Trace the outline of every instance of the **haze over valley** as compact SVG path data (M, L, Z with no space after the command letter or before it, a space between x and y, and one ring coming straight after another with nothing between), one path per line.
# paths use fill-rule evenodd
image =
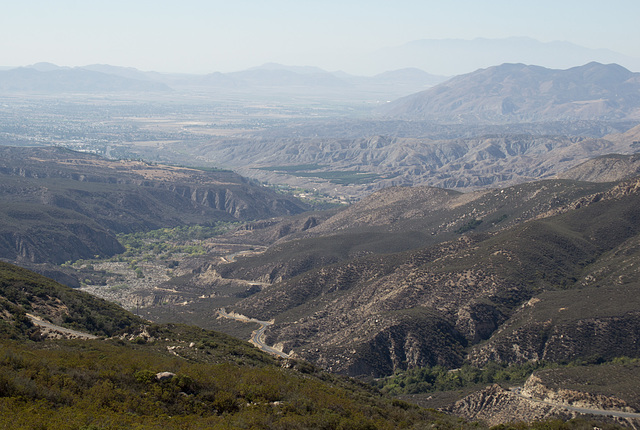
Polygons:
M270 7L198 2L191 14L162 1L145 13L136 2L123 17L102 6L77 5L75 23L43 3L32 19L46 29L45 13L61 25L37 48L22 28L9 25L21 50L7 48L6 66L0 70L0 428L472 428L616 429L640 426L640 246L640 63L630 18L638 5L622 5L614 18L606 7L570 2L538 8L504 3L495 17L496 6L408 5L328 3L321 7L277 1ZM99 13L121 29L108 33ZM18 22L25 10L14 4L11 13ZM84 25L84 38L64 39ZM586 27L607 29L598 39Z

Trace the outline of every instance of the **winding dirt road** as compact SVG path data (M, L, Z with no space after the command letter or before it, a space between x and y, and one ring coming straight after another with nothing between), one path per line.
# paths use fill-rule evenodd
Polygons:
M241 315L235 313L229 314L223 307L217 311L218 315L224 318L232 319L238 321L248 323L256 323L260 325L259 329L254 330L249 341L263 351L283 358L289 358L289 355L270 346L264 343L264 333L267 327L274 323L270 321L263 321Z
M46 321L41 318L31 314L27 313L27 317L36 325L48 330L60 333L63 336L68 338L91 339L96 339L97 336L90 334L59 326Z

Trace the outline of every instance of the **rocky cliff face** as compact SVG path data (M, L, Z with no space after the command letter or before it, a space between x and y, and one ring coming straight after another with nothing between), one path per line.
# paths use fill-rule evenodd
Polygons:
M61 225L60 228L42 229L35 235L23 232L6 232L0 233L0 258L12 261L33 263L44 262L51 262L55 264L61 264L70 260L74 261L83 258L92 258L96 256L108 256L124 252L124 248L117 240L114 235L99 226L82 224Z
M614 423L634 428L640 423L640 415L623 400L616 397L583 391L562 388L556 389L546 386L544 380L534 374L529 377L522 388L518 387L506 389L496 384L474 393L458 401L447 410L469 420L480 420L492 425L514 422L529 422L550 419L560 419L565 420L576 417L610 423Z
M23 148L1 147L0 152L0 220L0 257L14 261L47 262L60 263L81 258L92 258L96 255L108 256L124 251L115 238L115 234L194 224L208 224L219 221L234 222L302 213L307 207L298 200L280 195L228 171L212 172L130 161L111 161L88 154L77 153L59 148Z
M506 423L523 421L528 422L555 418L559 418L564 420L572 418L578 414L569 412L559 407L530 400L517 395L513 392L496 384L485 389L472 394L455 403L448 411L471 421L482 421L491 426Z
M635 413L637 411L628 405L626 401L615 397L562 388L558 389L553 389L545 385L542 379L534 374L529 377L521 391L522 396L543 402L559 405L564 405L579 408L599 410L616 411Z
M301 327L286 327L279 339L297 339L281 342L285 351L292 349L296 355L312 361L331 371L351 375L372 375L377 376L390 374L399 369L404 369L408 366L430 366L459 367L463 362L463 347L466 343L466 339L451 323L434 312L427 309L414 309L407 312L399 312L386 315L378 314L358 319L346 316L339 323L333 318L322 321L315 325L303 323ZM311 329L319 340L306 338L300 334ZM326 346L315 347L322 342L326 342ZM336 326L341 327L339 332Z

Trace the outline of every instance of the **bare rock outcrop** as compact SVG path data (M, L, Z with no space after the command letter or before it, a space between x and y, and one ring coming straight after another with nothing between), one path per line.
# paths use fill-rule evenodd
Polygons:
M614 422L620 425L636 428L640 421L640 415L622 399L612 396L558 387L552 387L545 383L542 378L534 374L529 377L522 388L518 387L507 389L495 384L484 389L473 393L458 401L448 408L449 412L469 420L483 421L491 426L513 422L528 422L552 419L566 420L580 416L599 421Z
M623 400L615 397L607 396L600 394L595 394L562 388L558 389L554 389L547 386L543 383L542 379L534 374L529 377L524 386L521 392L522 396L532 398L549 403L564 405L581 408L600 410L628 412L634 413L637 412Z
M156 380L160 382L167 381L171 380L175 375L175 373L164 371L165 372L160 372L155 375Z
M514 392L495 384L480 391L474 393L458 401L448 411L469 420L483 421L492 426L504 423L524 421L528 422L553 418L569 419L575 416L576 414L555 406L527 399L518 395Z

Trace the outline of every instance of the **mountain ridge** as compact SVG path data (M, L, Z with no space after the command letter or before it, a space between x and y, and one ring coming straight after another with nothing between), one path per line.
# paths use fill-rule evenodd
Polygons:
M640 59L604 49L592 49L564 41L543 42L527 37L511 37L505 38L445 39L421 39L408 42L402 45L387 48L377 51L374 58L368 61L378 67L393 64L398 68L410 66L418 67L443 75L457 75L503 63L515 63L536 64L551 68L568 68L594 61L605 63L619 63L632 70L640 71Z
M49 94L72 93L118 93L137 92L161 95L168 92L195 91L224 91L240 95L249 90L257 91L263 96L274 97L274 89L309 96L317 96L317 91L345 91L352 96L368 99L378 97L393 98L427 88L446 79L415 68L392 70L372 76L359 76L327 71L317 67L305 66L290 66L274 63L269 63L244 70L223 73L217 72L202 74L176 74L141 71L135 68L98 64L74 67L63 67L50 63L37 63L29 66L0 69L0 90L10 93L40 93Z
M3 92L14 93L32 92L39 93L110 93L133 92L153 92L160 93L170 91L169 87L165 84L136 78L124 77L109 73L105 73L88 69L78 68L69 69L63 68L38 68L21 67L0 72L0 88Z
M383 375L408 366L443 365L457 368L465 358L481 364L488 360L514 362L538 359L555 361L598 353L605 357L638 355L633 331L638 324L637 315L627 312L633 305L607 308L608 315L589 310L590 296L580 294L582 268L589 267L595 274L611 252L623 253L627 242L636 237L635 213L638 202L638 180L634 179L560 205L566 210L552 210L509 228L491 233L472 230L458 239L403 253L349 257L341 262L312 269L307 266L299 275L279 282L237 303L234 307L240 313L265 319L276 318L267 332L267 340L334 371L355 374ZM574 300L576 308L568 320L556 319L544 329L534 321L548 321L543 315L521 322L526 302L539 297L545 304L530 309L549 311L554 302L544 295L565 295L567 301ZM628 271L618 293L610 295L613 304L637 289L632 277L633 269L627 262ZM590 344L585 341L598 324L611 334ZM588 290L598 301L610 290L589 285ZM619 342L620 336L627 336L631 342ZM247 268L250 258L242 262Z
M439 120L449 122L470 121L521 122L566 119L605 119L640 118L640 74L631 72L619 65L592 62L585 65L562 70L519 64L502 64L455 77L428 90L394 101L381 108L381 113L390 117Z
M325 189L333 189L342 185L321 180L323 173L344 171L378 175L376 179L350 185L345 191L360 196L385 187L425 185L466 191L488 187L502 187L533 180L549 178L592 157L612 153L633 153L637 150L633 145L633 140L624 138L613 140L601 138L548 135L500 133L447 139L396 137L388 135L377 135L364 138L262 138L231 140L201 147L199 152L207 157L231 164L242 155L243 165L235 167L244 175L266 181L290 183L306 181L306 188L322 182ZM316 163L318 167L312 171L302 173L273 171L272 166L303 166Z

